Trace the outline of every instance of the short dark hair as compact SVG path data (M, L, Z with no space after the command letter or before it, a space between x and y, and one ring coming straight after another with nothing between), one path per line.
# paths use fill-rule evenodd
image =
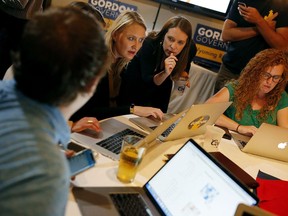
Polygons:
M63 7L61 8L52 8L36 15L28 22L24 30L18 55L14 55L14 72L17 88L29 97L38 101L54 105L66 104L72 102L76 97L78 93L83 93L87 92L87 87L90 82L98 76L101 78L106 70L107 60L107 48L104 41L104 31L91 15L83 13L78 9L70 7Z

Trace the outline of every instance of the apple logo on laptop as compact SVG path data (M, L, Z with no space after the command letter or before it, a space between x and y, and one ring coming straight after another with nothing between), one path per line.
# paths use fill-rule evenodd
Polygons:
M278 144L278 148L281 149L285 149L287 146L287 142L282 142Z

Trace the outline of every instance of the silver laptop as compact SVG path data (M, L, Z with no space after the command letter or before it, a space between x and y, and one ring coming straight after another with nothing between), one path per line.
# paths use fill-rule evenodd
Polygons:
M163 141L167 141L174 140L187 137L191 137L202 134L205 132L207 125L213 125L221 114L231 105L231 102L223 102L221 103L201 104L193 105L187 110L182 112L178 114L179 118L171 125L167 125L167 120L162 122L157 121L150 118L140 117L130 118L129 120L141 128L149 132L155 128L156 126L160 127L164 127L168 128L158 138ZM175 116L170 114L170 118ZM155 122L153 126L153 121Z
M288 162L288 129L274 125L268 124L263 122L255 134L251 138L246 136L234 134L232 136L236 143L242 151L248 153L260 156L274 159L282 161Z
M204 150L193 140L188 140L170 160L142 187L89 187L83 188L73 187L72 192L83 216L98 215L120 215L124 216L137 215L170 215L174 216L183 215L213 215L230 216L234 214L239 204L243 203L247 205L255 205L259 202L256 196L218 162Z
M104 121L100 122L100 126L103 130L101 132L97 132L90 130L86 130L82 132L78 133L72 133L71 136L72 140L74 140L78 143L95 150L100 153L104 155L109 157L114 160L118 160L119 158L121 148L122 140L125 135L132 134L145 138L144 137L148 134L136 129L115 119L111 118Z
M113 118L108 119L100 122L100 124L102 131L98 133L94 131L90 130L86 130L82 132L78 133L72 133L71 138L77 142L98 152L114 160L119 160L122 141L124 136L131 134L139 136L143 138L140 143L135 143L135 145L144 145L148 147L158 142L158 137L171 125L182 115L178 114L167 120L165 125L159 127L152 132L148 135L142 131L132 127L117 120Z

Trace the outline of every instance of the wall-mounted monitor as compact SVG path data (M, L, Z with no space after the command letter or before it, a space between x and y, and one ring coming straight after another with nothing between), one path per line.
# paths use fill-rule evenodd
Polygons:
M184 9L182 10L190 11L218 19L224 20L230 8L233 1L234 0L154 0L154 1L168 5L174 8Z

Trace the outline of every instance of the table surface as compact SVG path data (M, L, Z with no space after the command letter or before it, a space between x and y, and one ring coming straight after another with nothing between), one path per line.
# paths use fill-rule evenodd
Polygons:
M134 182L127 184L121 183L116 177L118 162L99 154L97 155L96 160L97 161L96 166L78 175L75 180L71 182L71 185L86 187L91 186L141 186L145 184L158 170L160 168L164 165L164 154L173 154L190 138L185 138L177 140L162 143L148 150L140 166ZM233 140L222 139L219 146L219 151L235 163L254 178L256 179L259 170L283 180L288 180L288 163L283 162L258 156L245 153L241 151ZM70 193L65 215L74 216L81 215L80 211L71 192ZM138 127L129 121L129 117L136 117L132 115L128 115L124 116L114 117L122 122L133 126ZM203 139L201 135L192 138L200 144Z

